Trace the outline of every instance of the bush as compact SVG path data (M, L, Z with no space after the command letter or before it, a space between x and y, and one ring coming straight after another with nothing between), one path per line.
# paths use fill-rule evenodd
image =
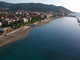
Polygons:
M0 31L0 33L4 33L4 31Z

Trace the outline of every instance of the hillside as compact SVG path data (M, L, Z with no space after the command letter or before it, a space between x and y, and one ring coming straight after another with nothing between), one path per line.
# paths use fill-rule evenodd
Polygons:
M18 10L32 11L43 12L53 11L54 12L60 12L62 11L66 13L72 12L71 11L61 6L50 5L39 3L20 3L16 4L4 2L0 1L0 10L5 8L11 10L15 10L13 11Z

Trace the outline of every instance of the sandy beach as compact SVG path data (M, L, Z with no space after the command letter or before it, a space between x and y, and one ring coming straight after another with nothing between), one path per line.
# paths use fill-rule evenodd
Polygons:
M0 36L0 47L5 46L7 44L11 43L15 41L23 38L28 35L29 31L33 29L34 27L27 26L23 26L11 32L7 33L7 36ZM49 23L50 21L55 19L57 18L49 18L44 20L42 21L44 22L41 22L37 23L35 27L45 24Z

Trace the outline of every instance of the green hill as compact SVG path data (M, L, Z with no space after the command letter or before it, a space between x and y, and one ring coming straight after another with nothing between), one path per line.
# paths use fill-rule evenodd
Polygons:
M6 8L4 9L15 10L13 11L18 10L32 11L43 12L50 12L48 11L57 12L61 12L62 11L66 13L70 13L71 11L61 6L50 5L39 3L20 3L16 4L4 2L0 1L0 10Z

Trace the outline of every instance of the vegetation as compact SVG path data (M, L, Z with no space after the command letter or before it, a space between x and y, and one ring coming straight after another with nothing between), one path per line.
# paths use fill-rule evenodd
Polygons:
M10 25L7 25L14 29L19 28L21 26L23 26L27 24L31 24L38 21L45 19L46 18L39 18L33 17L31 21L24 23L19 23L18 21L10 23Z
M27 24L31 24L38 21L43 20L46 18L42 18L32 17L32 20L29 21L25 23L21 23L18 21L12 22L9 24L8 25L6 21L4 25L1 26L4 27L10 27L14 29L19 28L21 26L23 26Z
M0 35L2 35L4 32L5 31L0 31Z
M0 33L4 33L4 31L0 31Z
M31 11L44 12L50 12L48 11L57 12L62 12L62 11L66 13L70 13L71 11L61 6L50 5L38 3L25 3L13 4L4 2L0 2L0 5L1 9L0 9L1 11L3 7L4 10L4 8L8 8L8 9L13 11L14 10L22 10Z
M46 18L41 18L33 17L31 21L28 22L33 23L38 21L43 20Z

